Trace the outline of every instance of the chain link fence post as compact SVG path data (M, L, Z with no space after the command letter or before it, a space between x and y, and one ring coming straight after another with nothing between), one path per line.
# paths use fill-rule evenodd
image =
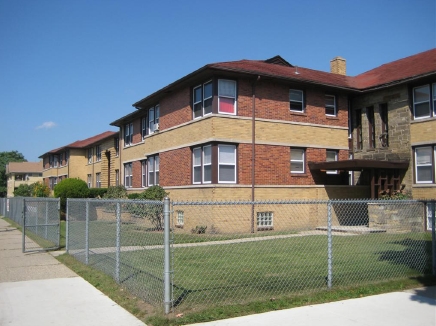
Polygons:
M432 242L432 272L433 276L436 276L436 231L435 229L436 211L435 209L436 203L434 200L430 202L431 218L431 222Z
M330 290L332 286L332 276L333 278L332 271L332 258L333 260L332 253L332 203L329 199L327 206L327 226L328 250L328 266L327 285Z
M164 217L164 306L165 314L169 314L171 307L171 299L170 268L170 199L167 197L165 197L164 202L164 211L163 209Z
M120 259L121 241L120 236L121 238L121 211L120 204L121 203L117 202L116 207L116 244L115 265L115 280L118 284L120 281Z
M89 200L86 200L85 218L85 264L88 265L89 263Z
M67 255L69 252L69 233L69 200L67 197L66 212L66 230L65 234L66 240L65 239L66 251ZM59 203L60 205L60 202Z
M23 204L22 205L21 217L22 235L22 251L24 254L25 250L25 236L26 226L25 209L26 209L25 204L25 198L23 198L22 201Z

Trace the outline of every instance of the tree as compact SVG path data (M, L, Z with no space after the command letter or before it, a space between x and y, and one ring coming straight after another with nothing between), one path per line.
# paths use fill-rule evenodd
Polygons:
M88 198L89 194L89 189L86 182L78 178L65 178L54 187L54 197L60 198L61 210L65 213L66 206L66 202L67 198Z
M25 184L21 184L13 191L14 197L31 197L33 193L33 185Z
M11 162L27 162L27 161L22 154L17 151L10 151L8 152L0 152L0 197L5 197L7 193L7 186L6 169L6 165Z
M33 197L49 197L50 193L50 188L46 185L40 182L37 182L33 184L33 194L32 192Z

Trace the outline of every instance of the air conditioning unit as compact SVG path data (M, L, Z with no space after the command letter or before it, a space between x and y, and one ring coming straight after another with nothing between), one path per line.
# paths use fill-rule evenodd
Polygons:
M159 123L155 123L157 124L154 124L154 132L159 131Z

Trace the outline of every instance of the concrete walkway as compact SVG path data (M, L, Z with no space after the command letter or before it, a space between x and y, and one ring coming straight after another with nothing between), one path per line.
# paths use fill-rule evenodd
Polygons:
M58 325L69 326L122 325L143 326L146 325L58 261L48 253L42 252L22 253L22 233L9 225L4 219L0 219L0 325L17 326L35 326Z
M22 233L12 227L4 220L0 218L0 325L19 326L41 326L50 325L77 326L97 325L136 326L145 324L115 303L102 293L59 262L50 254L42 252L22 253L21 245ZM281 326L290 325L294 326L313 325L340 326L436 326L436 287L431 287L391 293L329 303L283 310L194 325L221 326L247 326L268 325Z

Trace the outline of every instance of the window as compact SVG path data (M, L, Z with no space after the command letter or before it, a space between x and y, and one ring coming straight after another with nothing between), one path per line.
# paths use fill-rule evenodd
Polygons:
M415 148L415 167L416 183L433 183L433 176L434 164L433 153L434 151L431 145L426 147Z
M351 186L355 185L354 184L354 171L350 170L349 172L348 170L348 184ZM352 160L353 158L353 154L349 154L349 160Z
M115 154L118 158L119 154L119 139L117 136L114 140Z
M89 174L87 176L87 182L88 188L91 188L92 186L92 176L93 175Z
M356 110L356 146L358 150L362 150L363 148L362 129L362 121L361 110L359 109L360 110Z
M63 153L59 154L59 166L63 166L63 162L64 164L63 159Z
M291 165L291 173L304 173L305 171L305 149L297 148L291 148L291 161L290 159Z
M124 165L124 186L127 188L131 188L132 186L132 163L127 163L125 164Z
M212 81L210 81L198 86L193 88L193 104L194 118L196 118L212 113L213 90L213 86Z
M50 177L49 180L49 186L52 191L57 184L57 177Z
M183 226L184 224L184 211L180 210L178 210L176 211L177 215L177 222L176 224L180 226Z
M218 79L218 112L228 114L236 114L236 82L232 80Z
M388 108L386 103L382 103L379 108L380 110L381 128L381 132L382 132L379 138L382 147L388 147L389 145L389 136L388 115Z
M260 229L272 229L273 225L273 212L258 212L257 215L257 228Z
M210 145L196 148L193 149L193 183L196 184L207 183L211 183L212 179L212 173L211 169L212 163L212 146Z
M88 164L91 164L93 161L92 157L93 155L93 150L92 148L88 148Z
M147 185L146 181L147 169L147 162L148 161L145 160L141 161L141 183L142 187L146 187Z
M68 165L69 155L69 151L65 152L65 165Z
M338 151L336 150L326 150L326 160L327 162L334 161L338 161ZM339 172L336 170L327 170L326 173L329 174L336 174Z
M98 145L96 147L96 160L97 162L101 161L101 147L102 146Z
M329 116L336 116L336 105L335 96L331 95L325 95L325 114Z
M304 112L304 108L303 91L299 90L290 89L290 95L289 93L290 99L290 109L291 111Z
M56 155L54 155L53 158L53 163L54 167L58 167L59 165L59 161L58 163L59 157Z
M96 173L96 188L101 188L101 173Z
M132 144L133 140L133 123L129 123L124 126L124 132L125 130L124 137L124 146L129 146Z
M115 185L118 186L119 186L119 171L117 168L115 171Z
M430 100L431 93L430 90L430 85L422 85L424 86L415 87L413 90L413 111L415 119L430 117L432 114L432 104ZM433 84L433 108L434 110L435 94L435 84Z
M145 137L147 134L147 130L148 120L146 116L141 119L141 130L142 138L146 138Z
M158 155L154 156L148 157L147 161L148 175L148 186L159 185L159 164L160 164Z
M236 183L236 145L223 145L219 144L218 147L218 183Z
M369 144L369 148L375 148L375 130L374 115L374 111L373 107L367 107L366 110L367 117L368 123L368 130Z

